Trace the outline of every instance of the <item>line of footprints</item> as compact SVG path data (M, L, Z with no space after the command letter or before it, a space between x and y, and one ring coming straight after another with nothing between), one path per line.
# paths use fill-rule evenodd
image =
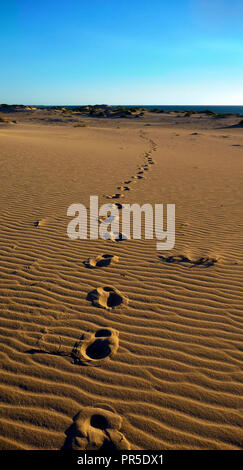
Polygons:
M128 450L132 447L121 431L122 423L122 417L109 405L102 403L95 406L89 406L85 407L73 417L73 422L66 432L66 438L62 449L85 450L105 450L109 451L118 450ZM98 365L110 358L117 352L119 345L119 332L112 328L102 328L94 332L86 332L75 344L71 352L51 351L45 349L33 349L27 352L32 354L39 353L53 354L71 357L74 364L85 365ZM103 286L95 289L88 293L87 298L94 306L111 310L124 305L128 305L129 299L122 294L118 289L110 286ZM130 185L145 178L145 172L155 163L152 158L152 152L157 149L156 144L150 139L151 150L144 154L145 161L143 165L139 167L137 174L124 182L117 188L120 192L105 197L109 199L117 199L124 197L124 193L131 190ZM217 262L217 258L202 257L195 260L189 258L183 255L177 256L159 257L162 262L171 263L181 263L192 267L201 265L208 268ZM84 262L84 266L89 269L94 269L107 267L118 262L119 256L108 254L104 254L95 257L89 258ZM121 234L113 234L115 238L109 237L114 241L125 239ZM99 219L100 222L110 218L108 215ZM114 203L118 209L122 209L122 204L118 203ZM141 138L147 139L144 133L140 133ZM39 341L39 347L41 343L42 337Z
M72 425L65 431L66 437L63 449L84 450L128 450L132 447L120 430L122 425L122 418L112 407L102 403L94 407L90 406L85 407L74 416ZM75 364L84 365L98 365L110 358L117 352L119 345L119 332L112 328L103 328L92 333L87 331L75 344L71 353L59 350L46 350L45 341L46 331L38 341L39 349L32 349L26 352L31 354L42 353L54 355L71 357ZM87 295L87 299L92 305L110 310L123 305L128 305L129 299L124 296L118 289L108 286L103 286L95 289ZM145 178L145 174L155 162L153 160L151 155L157 148L156 144L147 138L143 132L139 136L149 141L151 146L149 151L144 153L145 163L139 167L136 175L131 177L116 188L121 192L106 196L109 199L117 199L124 197L124 193L131 190L130 186ZM91 269L106 267L119 261L119 257L115 255L106 254L91 258L83 262L85 267ZM110 236L110 240L117 241L126 239L121 233ZM111 218L108 216L98 218L100 222ZM122 209L122 204L114 203L118 209ZM41 225L41 220L34 223L37 227Z
M123 198L127 192L132 190L131 185L137 184L136 183L141 180L146 179L145 172L150 170L151 166L155 164L155 163L152 157L152 152L158 149L154 141L149 140L150 146L150 150L144 153L144 164L138 167L137 174L132 176L128 179L121 183L122 184L116 188L121 192L114 193L110 195L103 196L107 199L111 199L113 200ZM126 234L119 232L115 232L109 231L105 236L109 239L114 242L118 242L129 239ZM105 216L99 217L99 222L107 221L107 223L111 222L112 220L111 216ZM120 210L124 207L120 202L115 202L111 205L114 206ZM148 139L142 133L141 137Z
M96 450L100 449L105 450L130 450L130 444L120 430L122 425L122 418L112 409L103 404L96 407L86 407L73 418L73 423L68 430L64 448L79 450ZM75 345L73 349L72 355L74 362L84 364L98 364L108 358L115 354L119 346L119 332L111 328L98 329L95 333L86 333ZM124 296L118 289L108 286L103 286L95 289L88 294L87 298L93 305L110 310L123 305L128 305L129 299ZM109 199L117 199L124 197L124 193L131 190L130 185L145 178L145 172L149 170L154 163L151 154L157 148L154 142L150 140L151 150L144 154L145 161L143 165L139 167L136 175L125 181L116 189L121 192L106 196ZM119 261L119 257L115 255L104 254L84 261L85 267L91 269L102 267L106 267ZM116 203L117 208L122 210L122 204ZM100 219L105 220L108 216Z
M130 450L130 444L120 430L122 425L122 418L116 412L105 405L101 405L96 407L86 407L74 417L73 422L67 433L67 438L63 448L71 448L77 450L81 449L124 450ZM73 349L72 356L75 362L80 364L98 364L116 353L119 346L119 332L111 328L98 329L95 333L86 333L75 345ZM93 290L87 295L87 299L92 305L110 310L123 305L128 305L129 299L122 294L118 289L110 286L103 286ZM117 188L122 193L116 193L110 196L105 196L109 199L118 199L124 196L123 193L130 190L129 185L145 177L144 175L154 163L151 155L157 148L156 144L150 140L151 150L144 154L145 162L138 170L137 175L133 176ZM161 260L169 263L183 263L190 266L194 266L201 265L205 267L211 266L218 260L215 258L202 257L196 260L192 260L182 255L175 257L161 257ZM106 254L91 258L83 262L85 267L91 269L106 267L119 262L119 257L115 255ZM116 203L117 209L122 209L121 203ZM140 137L146 138L144 134Z
M152 157L152 152L158 149L154 141L150 140L151 148L149 151L144 153L144 157L145 161L143 165L139 166L138 170L136 175L131 176L129 179L125 181L119 186L116 188L121 192L104 196L108 199L119 199L123 197L124 197L124 192L128 191L132 191L130 185L133 184L137 183L137 181L141 180L146 178L145 173L145 171L149 171L150 167L155 163Z

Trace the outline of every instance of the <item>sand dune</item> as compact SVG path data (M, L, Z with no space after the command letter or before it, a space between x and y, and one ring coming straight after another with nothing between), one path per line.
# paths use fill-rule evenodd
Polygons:
M243 320L242 179L243 173L242 130L235 128L221 129L204 124L176 125L163 117L163 124L151 121L151 127L144 127L143 121L99 122L82 129L66 126L24 123L0 128L1 201L0 206L0 378L0 449L118 448L129 449L241 449L243 445L243 373ZM176 203L176 247L168 252L157 252L155 240L122 240L121 244L113 240L70 240L67 236L67 208L74 203L89 205L89 195L99 195L101 205L110 201L120 210L123 203Z

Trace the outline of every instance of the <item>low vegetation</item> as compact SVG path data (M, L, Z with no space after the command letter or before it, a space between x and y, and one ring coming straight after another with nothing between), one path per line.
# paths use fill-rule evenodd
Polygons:
M0 115L0 122L5 123L9 123L10 121L6 119L3 115Z
M78 123L73 126L75 127L88 127L87 123L85 123L81 122L83 123Z
M184 117L185 116L186 117L190 117L191 115L196 114L196 111L191 110L185 111Z
M166 112L162 109L157 108L153 108L148 111L155 113L160 113L158 114L163 113Z

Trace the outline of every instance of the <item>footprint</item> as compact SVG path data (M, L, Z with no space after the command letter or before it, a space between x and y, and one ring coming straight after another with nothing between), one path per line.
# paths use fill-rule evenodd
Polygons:
M87 297L87 300L91 301L94 306L101 307L110 310L120 306L127 305L129 301L126 297L122 295L120 291L110 286L106 286L102 287L99 287L90 292Z
M108 266L119 261L119 257L115 255L105 254L104 255L100 255L93 258L88 258L88 260L84 261L84 263L85 267L89 268L104 267Z
M122 423L122 417L112 410L111 412L107 405L102 405L102 407L85 407L73 417L73 423L66 432L67 436L63 449L82 450L104 450L108 451L123 450L130 450L130 444L125 437L120 431Z
M120 186L116 189L118 189L122 191L128 191L131 189L127 186Z
M107 195L106 198L109 199L118 199L122 197L124 197L124 195L122 194L117 193L112 195Z
M193 260L183 255L178 255L176 256L169 256L167 257L163 256L159 256L160 260L164 262L177 264L180 263L190 264L193 266L197 266L202 265L206 267L208 267L212 266L218 261L217 258L203 257L201 257L195 260Z
M123 207L123 205L119 203L115 203L114 205L119 209L117 210L121 210Z
M72 357L74 357L76 363L89 364L96 363L109 358L117 352L119 345L119 333L115 329L109 328L98 329L95 333L89 333L84 335L83 339L78 342L75 346L72 353Z
M111 209L112 212L112 209L117 209L115 208L121 209L123 208L122 204L118 203L119 202L116 202L108 204L108 208ZM107 215L103 217L108 218L111 216Z
M145 179L147 178L145 176L137 175L133 177L134 179L134 180L146 178ZM135 181L132 182L135 183Z
M48 219L46 218L42 218L44 219L40 219L34 222L34 226L36 227L40 227L46 225L46 224L48 221Z
M125 234L121 232L107 232L104 236L106 240L110 240L114 242L124 241L129 239L129 237Z

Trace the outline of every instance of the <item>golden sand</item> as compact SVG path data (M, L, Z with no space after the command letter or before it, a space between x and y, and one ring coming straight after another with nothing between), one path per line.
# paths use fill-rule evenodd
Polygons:
M60 449L64 446L73 448L170 449L241 449L243 444L242 420L243 394L243 314L242 186L243 176L243 132L228 123L193 117L186 122L184 117L165 116L161 122L149 115L142 120L89 120L87 127L79 128L71 124L24 120L12 125L3 124L0 128L0 188L0 365L0 449ZM74 203L89 205L89 195L99 195L100 205L111 201L115 203L172 203L176 205L176 245L170 252L157 252L155 240L70 240L67 235L67 208ZM122 302L108 300L111 293L121 296Z

